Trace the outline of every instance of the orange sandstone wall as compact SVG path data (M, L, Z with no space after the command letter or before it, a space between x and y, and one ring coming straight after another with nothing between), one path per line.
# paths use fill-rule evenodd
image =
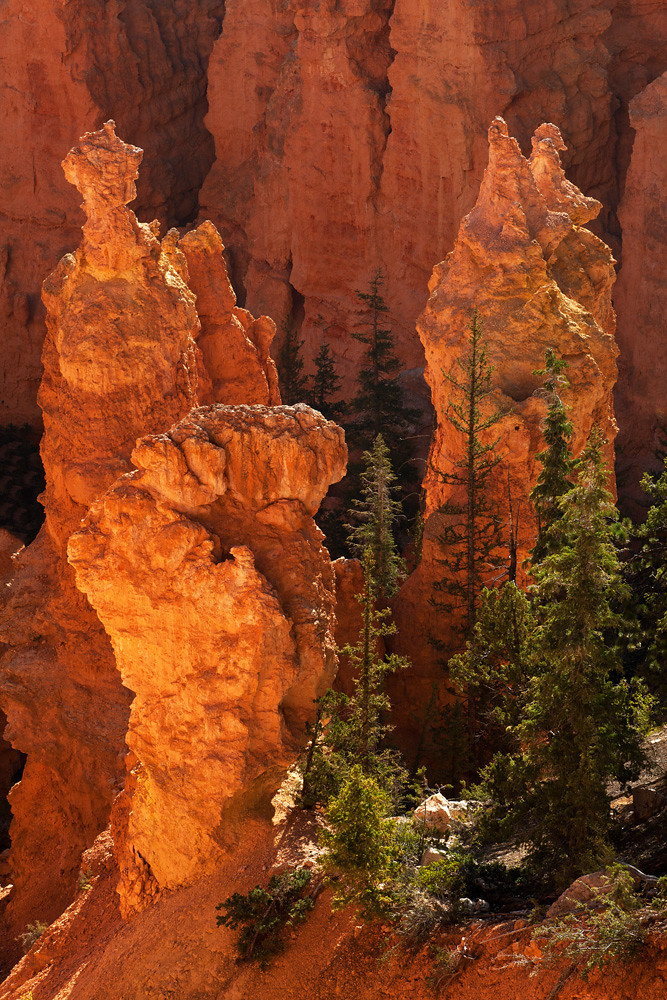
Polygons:
M386 292L403 362L410 370L423 368L423 352L413 326L426 301L426 285L433 266L453 247L460 220L474 205L486 158L484 137L489 120L501 113L526 152L531 134L542 120L554 121L567 140L566 167L577 186L604 203L597 229L618 253L621 234L616 212L632 147L633 133L628 114L629 101L667 68L667 10L662 0L546 0L542 3L410 0L323 0L317 4L267 0L128 0L76 0L63 6L51 0L37 10L23 0L10 0L0 30L5 87L0 90L0 105L6 118L0 209L6 253L0 248L0 316L4 327L0 383L0 420L39 420L35 403L43 325L38 289L45 274L76 240L77 201L63 183L57 165L80 131L114 115L126 137L146 149L146 169L139 185L138 209L171 224L190 221L199 210L218 225L227 246L241 305L283 321L289 315L302 328L309 356L317 352L323 325L349 384L361 351L349 333L366 321L355 293L381 263L388 277ZM621 343L632 338L632 321L622 316ZM636 400L630 387L623 400L630 416Z

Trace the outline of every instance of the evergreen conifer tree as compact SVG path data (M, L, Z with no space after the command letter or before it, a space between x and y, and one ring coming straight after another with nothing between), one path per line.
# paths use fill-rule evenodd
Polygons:
M353 554L363 557L367 549L371 551L374 567L373 576L376 586L376 596L383 604L397 592L400 578L403 572L403 562L399 555L394 535L394 527L401 514L400 502L395 497L397 491L396 478L392 470L388 449L381 434L377 434L371 450L363 453L365 468L361 475L361 489L362 499L353 500L350 516L359 523L355 526L349 526L348 544Z
M492 388L493 367L488 363L488 352L482 336L481 323L475 310L471 319L467 353L456 361L451 373L443 373L450 385L452 395L445 417L462 438L462 457L454 462L451 472L438 470L438 475L445 484L454 487L460 499L450 500L438 512L446 518L445 525L438 538L442 556L438 561L446 567L446 575L434 588L446 597L433 599L432 603L440 611L453 615L463 610L463 633L470 636L475 620L476 602L494 553L501 543L500 522L497 506L489 495L490 477L501 458L494 452L499 439L490 440L488 433L503 415L499 409L487 404Z
M356 291L357 296L366 306L370 314L369 330L365 333L353 333L354 338L366 347L358 377L359 390L351 404L352 412L358 416L350 429L354 439L359 446L369 449L378 434L382 434L388 447L395 470L401 468L410 459L412 452L407 436L414 421L418 417L418 413L405 405L402 390L397 378L401 363L395 353L394 340L391 330L384 324L388 309L382 294L384 279L382 270L378 269L371 281L369 292Z
M667 458L660 477L647 473L642 480L642 487L651 503L645 522L634 529L635 552L626 565L626 575L631 591L631 615L634 626L631 642L635 669L646 677L650 688L658 696L663 712L667 710L667 672L664 667L667 662Z
M305 806L327 801L335 794L353 766L358 763L365 775L370 776L396 801L399 789L406 777L397 753L385 746L385 737L392 727L384 720L391 703L383 687L386 675L408 666L406 658L393 654L383 654L380 648L383 638L396 632L396 625L390 622L390 609L377 610L376 601L377 585L375 580L372 552L367 548L363 558L364 588L358 599L362 605L363 617L358 641L353 645L347 645L338 652L348 656L354 677L354 692L350 698L341 693L328 691L322 701L323 711L313 737L318 743L312 754L312 741L304 771L304 793L301 798Z
M535 456L543 467L531 495L538 521L538 535L531 554L533 563L541 562L557 545L557 531L562 512L558 502L572 487L571 478L575 465L569 448L573 429L566 410L558 391L569 384L564 373L568 363L557 357L554 351L548 348L545 357L545 368L534 373L545 377L544 389L548 396L548 406L544 429L546 448Z
M303 372L304 366L302 351L304 341L300 339L296 330L292 323L285 326L283 343L279 352L277 364L282 401L284 405L292 405L306 400L308 394L307 389L308 378Z
M345 411L345 403L340 400L334 402L333 399L339 391L341 383L341 379L337 374L333 357L328 342L323 338L321 346L315 358L315 367L309 399L310 405L321 412L328 420L337 420Z
M493 799L503 831L522 831L531 849L531 858L544 877L552 877L557 888L604 860L608 853L609 781L614 778L624 782L638 775L644 755L628 686L614 679L621 669L620 649L609 639L618 629L619 619L614 609L623 587L613 533L618 516L607 487L608 474L602 462L602 437L595 428L580 459L576 485L558 500L560 519L558 547L532 570L537 581L533 601L536 625L532 632L532 677L515 704L507 733L514 742L514 751L498 754L484 772L485 793ZM480 669L476 650L475 669Z

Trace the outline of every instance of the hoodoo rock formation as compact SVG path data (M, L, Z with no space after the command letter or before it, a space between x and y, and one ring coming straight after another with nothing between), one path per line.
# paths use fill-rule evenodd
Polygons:
M66 175L82 194L87 217L80 249L65 257L43 286L49 332L44 348L44 375L39 397L46 425L41 450L46 473L46 522L36 541L23 552L2 613L2 638L9 646L0 674L0 701L7 716L7 739L29 757L21 782L12 790L11 867L14 892L8 910L9 925L21 929L37 912L53 918L70 897L82 851L107 823L111 802L122 783L122 751L130 700L120 681L109 641L93 609L76 587L66 560L66 542L94 499L129 467L129 456L138 436L177 420L197 402L197 364L194 337L199 327L194 297L169 262L150 226L140 224L126 205L134 196L141 150L117 139L111 122L98 132L87 134L63 162Z
M624 234L623 262L614 296L619 322L619 338L621 375L617 403L621 413L632 413L632 420L622 423L619 436L620 466L634 496L638 495L638 482L643 471L656 465L656 452L664 451L667 434L667 393L665 387L665 373L667 369L667 291L665 281L667 273L667 211L665 204L667 173L664 151L667 146L667 73L656 80L630 103L631 122L636 132L629 172L619 212Z
M134 693L127 740L132 753L126 790L115 808L114 828L121 873L121 907L126 913L143 905L158 889L182 886L218 861L247 808L269 800L298 749L316 697L332 682L334 674L334 570L313 518L328 487L345 473L347 454L342 430L305 406L290 407L217 406L195 410L166 434L140 439L132 457L139 471L122 478L93 506L83 528L71 537L68 554L79 584L96 609L110 637L123 683Z
M413 657L414 671L393 680L396 685L409 685L411 702L427 703L437 671L435 650L423 639L430 634L448 645L456 622L440 615L435 623L428 599L435 582L448 572L437 560L445 554L439 541L447 516L443 511L445 504L466 504L460 488L444 482L440 473L450 473L465 451L465 440L448 419L449 403L458 401L446 374L458 375L454 364L467 353L470 322L476 309L494 372L489 411L497 406L504 414L488 433L503 459L493 472L490 492L501 530L500 551L507 569L495 567L491 577L496 581L509 573L511 531L517 534L516 566L519 580L526 576L522 566L537 532L529 496L540 469L534 455L544 447L541 427L545 412L541 380L533 371L544 367L545 349L552 348L568 362L569 388L561 392L574 428L572 444L575 454L581 450L594 422L607 438L607 461L612 462L616 427L612 402L617 355L611 294L614 277L613 258L608 246L582 226L598 214L600 203L585 196L566 178L558 158L564 142L554 124L541 125L534 135L531 159L525 159L503 120L496 117L489 130L489 161L474 210L462 221L455 249L433 271L428 305L417 326L427 357L427 376L438 421L431 448L426 479L426 519L421 563L402 588L395 607L402 649Z
M131 467L129 459L138 437L167 428L200 402L250 400L265 403L279 402L275 369L267 351L276 328L271 320L237 308L222 256L223 247L215 228L205 224L182 238L173 230L159 243L156 224L141 224L126 206L133 198L142 151L118 139L111 121L100 130L86 135L63 163L66 176L83 194L86 216L82 243L76 254L65 256L43 287L49 330L43 353L44 375L39 395L45 427L41 450L46 473L46 523L37 540L23 552L2 613L2 638L10 647L0 671L0 702L7 716L7 740L30 757L21 782L10 794L13 811L11 865L15 891L7 911L11 925L22 928L39 907L40 920L57 914L71 893L82 851L108 822L111 801L122 785L124 745L130 694L123 688L108 638L96 614L76 586L66 559L66 543L94 500ZM199 296L200 319L190 281Z
M45 276L77 241L82 218L76 195L63 178L59 163L85 130L98 128L107 118L114 118L125 137L147 151L138 187L137 211L166 225L183 225L196 217L199 189L213 159L213 142L205 124L208 59L224 13L224 0L197 0L196 5L176 0L135 0L106 2L46 0L37 6L25 0L5 0L0 25L0 113L5 125L2 155L0 270L0 323L2 327L0 423L40 422L36 399L41 376L40 357L45 332L39 292Z
M381 264L400 355L406 368L423 368L423 353L414 328L432 265L452 248L461 218L474 204L486 157L484 132L493 115L502 114L525 148L540 121L554 121L568 141L565 164L577 186L604 202L599 231L617 249L622 235L616 214L633 143L628 103L667 69L667 9L662 0L547 0L538 6L510 0L491 5L468 0L430 5L416 0L327 0L316 5L268 0L159 0L96 4L88 0L41 4L38 13L24 0L7 0L0 36L3 65L0 100L6 119L3 183L0 193L4 250L0 247L0 320L3 324L0 420L39 420L35 403L43 327L38 291L43 277L75 239L79 218L75 201L61 179L58 163L81 131L114 116L125 136L147 150L147 167L139 186L138 208L170 225L188 223L199 213L217 223L232 260L232 277L243 307L271 314L280 324L289 315L301 329L308 357L318 351L323 323L334 354L348 382L353 379L361 348L349 335L366 321L356 294ZM620 345L632 340L634 325L621 308ZM633 401L630 392L618 396L622 422ZM639 270L644 249L632 247Z

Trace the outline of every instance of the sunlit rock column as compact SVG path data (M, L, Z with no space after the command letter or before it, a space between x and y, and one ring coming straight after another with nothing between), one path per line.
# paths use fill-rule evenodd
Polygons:
M594 423L607 437L606 457L611 466L616 428L611 397L616 379L615 317L610 300L614 273L612 251L583 225L598 214L600 203L585 196L565 178L558 154L565 147L558 128L544 123L535 133L531 157L526 160L502 119L496 118L489 129L489 161L474 209L462 221L454 250L435 268L429 285L430 299L417 325L427 358L426 374L437 418L424 485L426 490L425 529L421 563L403 587L394 605L402 650L413 658L414 669L395 678L398 726L414 735L420 728L419 706L428 705L434 682L443 677L441 665L460 643L460 615L437 612L429 603L435 582L449 571L437 559L447 555L438 540L445 523L444 504L465 505L465 491L444 481L440 473L451 473L464 454L465 441L447 416L451 401L458 401L446 376L463 377L455 362L466 355L472 313L477 310L494 375L485 413L499 407L504 416L488 432L488 440L499 439L495 452L500 458L487 487L500 538L493 562L482 574L486 584L509 578L511 536L516 535L516 580L526 582L524 563L536 536L536 523L529 496L541 468L535 456L544 446L542 427L546 409L541 377L534 372L544 367L545 351L549 347L568 362L569 387L561 392L573 425L573 453L580 452ZM445 643L440 654L427 639L431 637Z
M114 809L113 827L121 873L120 894L124 914L142 906L161 889L182 886L216 863L246 810L266 804L304 738L304 724L313 714L313 701L334 678L334 573L313 517L329 485L343 476L347 457L342 430L306 406L291 407L217 406L196 409L166 434L143 438L132 455L139 471L123 477L92 508L83 528L70 539L69 556L79 583L96 609L112 641L122 681L134 694L127 740L132 756L125 792Z

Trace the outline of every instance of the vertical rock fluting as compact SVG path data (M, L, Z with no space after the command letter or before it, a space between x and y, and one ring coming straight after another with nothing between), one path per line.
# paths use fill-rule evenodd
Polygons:
M208 57L221 25L225 0L198 0L197 5L181 0L46 0L37 6L27 0L4 0L0 28L0 114L5 124L2 155L0 266L0 424L30 422L37 427L40 418L36 398L41 376L40 356L45 333L40 291L43 279L66 251L76 244L82 219L76 195L61 175L60 162L84 130L98 128L107 117L117 120L124 136L147 150L136 209L169 225L182 224L196 216L199 188L213 158L213 141L203 122L208 105L206 97Z
M619 322L620 371L617 405L621 412L632 415L632 419L622 423L619 435L619 463L624 476L624 490L636 499L640 498L638 483L644 470L657 466L656 453L663 446L667 434L667 393L665 389L665 373L667 369L667 292L664 284L667 271L667 209L665 205L667 174L664 151L667 146L667 74L663 74L630 103L631 122L636 132L629 172L619 215L624 232L623 261L614 296Z
M9 645L0 669L0 702L7 716L6 738L29 757L22 781L12 790L11 862L14 890L8 911L9 926L22 931L28 919L53 919L71 894L81 853L108 821L111 800L122 784L122 755L130 698L122 686L108 639L93 609L76 587L66 559L66 542L94 499L129 467L129 457L138 435L166 427L196 404L198 319L194 299L149 226L140 224L126 205L133 197L141 150L118 139L110 122L100 131L86 135L63 163L66 175L82 194L87 217L80 249L64 258L43 286L48 322L40 400L46 427L41 447L47 482L44 497L47 520L38 538L22 553L2 611L2 639Z
M558 155L564 145L557 127L545 123L535 133L530 160L525 159L503 120L496 117L489 131L489 161L474 210L462 221L454 250L433 271L428 305L417 326L427 357L426 375L438 421L432 444L426 481L426 520L421 563L403 587L395 605L402 650L413 657L414 669L393 681L406 692L396 703L427 703L439 670L436 651L423 639L431 635L451 648L457 640L456 617L435 616L428 606L434 583L448 571L438 561L441 551L438 539L447 520L442 505L466 503L460 489L444 483L438 472L451 472L452 464L464 456L465 441L446 416L453 392L444 373L456 374L454 363L465 354L471 318L476 308L487 344L489 362L495 367L489 407L498 406L505 414L489 433L502 460L492 474L490 493L502 533L498 557L510 567L510 491L514 524L518 529L516 562L519 580L526 575L522 565L534 540L536 527L528 496L540 471L534 455L543 448L542 425L545 408L540 378L532 373L544 365L545 349L551 347L568 362L569 388L562 392L573 424L573 451L579 452L595 422L607 438L606 458L611 462L616 429L612 401L617 355L611 294L614 277L613 258L609 248L582 225L596 216L600 203L585 196L565 178ZM405 731L415 724L400 712L399 724Z
M363 322L356 293L381 263L388 277L386 292L404 366L421 367L424 357L414 329L433 259L442 259L454 243L461 217L473 207L486 160L484 136L488 122L499 113L525 146L541 121L552 120L569 141L564 162L577 186L604 202L597 232L619 235L615 216L631 132L627 120L627 101L667 66L667 16L661 0L547 1L535 8L512 0L498 4L459 0L453 4L426 4L419 0L323 2L314 11L290 2L278 8L267 0L229 1L223 31L211 55L208 126L216 139L216 160L201 192L206 213L218 223L233 256L236 279L245 286L248 304L280 318L291 309L301 329L307 357L319 347L322 318L343 375L352 381L358 356L349 332Z
M246 811L268 801L303 738L305 721L312 715L313 701L331 682L334 672L334 573L313 518L329 485L345 474L346 452L342 430L305 406L292 407L214 406L195 410L166 434L141 439L132 456L138 472L122 477L92 508L83 528L71 537L68 554L80 587L87 594L111 638L123 683L134 693L127 738L131 768L123 795L114 808L114 830L121 877L119 890L124 914L141 907L160 889L183 886L218 861Z

